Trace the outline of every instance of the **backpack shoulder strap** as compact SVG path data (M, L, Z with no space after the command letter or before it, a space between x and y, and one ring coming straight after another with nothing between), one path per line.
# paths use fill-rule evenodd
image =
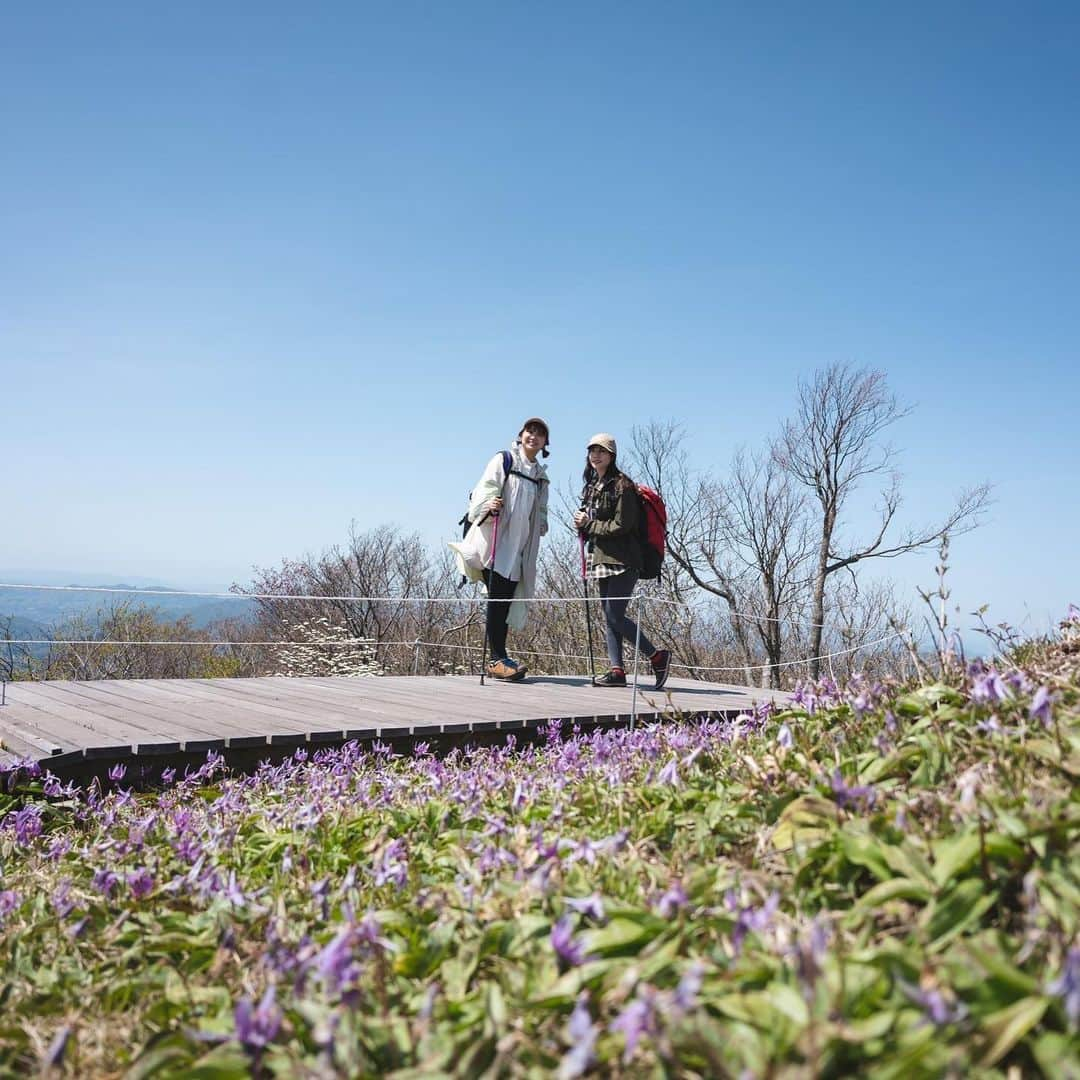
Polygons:
M503 455L504 474L507 478L511 475L517 476L530 482L539 487L545 478L537 478L513 468L513 460L510 451L504 450Z

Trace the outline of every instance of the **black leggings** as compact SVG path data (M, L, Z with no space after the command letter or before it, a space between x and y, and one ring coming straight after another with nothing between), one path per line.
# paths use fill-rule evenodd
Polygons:
M628 603L638 579L638 572L627 570L617 576L602 578L597 581L605 623L605 635L608 654L612 667L623 668L623 640L633 643L638 635L638 627L626 614ZM640 632L639 644L641 653L650 657L656 650L644 632Z
M485 569L482 574L488 589L487 619L488 625L488 638L492 659L506 659L508 655L506 646L507 632L507 623L510 606L509 602L514 596L518 583L505 578L492 569Z

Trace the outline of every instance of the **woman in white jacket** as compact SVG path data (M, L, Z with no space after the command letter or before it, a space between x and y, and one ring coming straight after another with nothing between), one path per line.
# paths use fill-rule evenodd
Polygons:
M529 613L527 602L534 594L539 540L548 530L548 475L537 455L548 456L549 429L545 421L535 416L525 421L507 456L503 451L491 458L471 496L468 517L472 525L462 542L450 544L465 578L474 581L484 580L488 595L487 627L491 655L486 674L509 681L517 681L525 677L526 665L509 658L506 642L508 627L523 630ZM494 542L496 517L498 521L497 546Z

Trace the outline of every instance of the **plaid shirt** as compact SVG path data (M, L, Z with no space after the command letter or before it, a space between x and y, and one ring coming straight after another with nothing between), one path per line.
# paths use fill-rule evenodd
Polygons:
M588 563L587 576L593 580L599 580L617 576L625 572L628 568L624 565L618 564L594 563L593 558L593 553L589 551L588 558Z

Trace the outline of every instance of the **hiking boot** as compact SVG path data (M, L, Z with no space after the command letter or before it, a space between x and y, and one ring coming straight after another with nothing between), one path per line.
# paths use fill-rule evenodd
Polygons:
M507 658L503 658L490 661L487 666L487 672L488 676L505 681L515 682L524 678L527 671L525 665Z
M649 660L654 671L655 679L655 689L659 690L663 688L668 678L671 662L671 655L670 650L658 649Z
M603 687L627 687L627 680L625 672L619 668L613 668L602 675L594 678L593 685Z

